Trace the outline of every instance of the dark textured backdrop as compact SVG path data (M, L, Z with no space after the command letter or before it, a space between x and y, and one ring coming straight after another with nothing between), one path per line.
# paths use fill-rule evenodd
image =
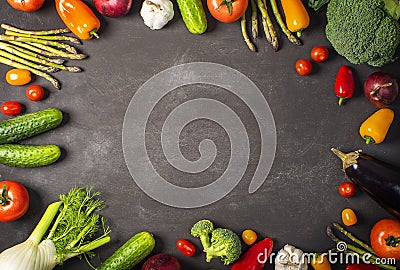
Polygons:
M0 100L17 100L25 105L27 112L55 106L69 115L69 121L57 129L25 141L34 144L56 143L66 150L66 157L52 166L30 169L19 169L0 166L1 178L17 180L28 186L32 202L29 212L17 222L1 224L0 251L24 240L33 229L47 205L74 186L94 185L103 195L109 207L103 211L112 230L112 242L98 251L101 258L105 259L134 234L143 230L151 231L157 238L156 251L177 255L185 269L197 270L210 268L229 269L216 260L209 264L205 263L204 255L199 253L193 258L186 258L175 249L175 241L182 237L190 239L199 246L199 242L189 235L191 225L199 219L209 218L219 226L228 227L239 233L244 229L251 228L257 231L260 237L274 237L276 250L288 242L308 251L323 251L334 246L325 234L325 227L334 221L340 221L340 211L347 206L353 208L358 214L359 224L351 230L366 241L373 222L389 215L361 191L354 198L344 199L337 194L337 187L345 178L340 161L328 150L333 146L346 151L361 149L384 160L400 165L399 105L394 106L396 117L386 141L380 145L366 146L358 134L359 124L376 109L363 98L361 84L370 73L378 70L389 71L400 77L399 61L380 69L352 65L356 79L356 94L340 108L333 92L333 85L337 71L341 65L350 63L333 52L324 35L325 15L311 12L311 25L303 34L304 46L294 47L278 30L281 49L275 53L262 37L257 40L258 53L249 52L242 39L239 24L217 24L211 19L208 33L200 36L192 35L187 31L177 10L175 17L162 31L152 31L145 26L139 14L140 2L136 1L130 13L126 17L115 19L103 18L99 40L86 41L78 49L91 56L85 60L68 62L84 69L80 74L61 72L55 75L62 83L62 91L55 90L40 77L34 81L48 88L49 97L43 101L35 103L27 101L24 94L25 87L10 87L4 79L0 79ZM206 207L187 210L168 207L149 198L135 185L125 164L121 140L123 118L130 100L138 88L152 76L171 66L196 61L207 61L223 64L238 70L250 78L261 90L268 102L275 117L278 141L275 161L267 180L255 194L249 195L247 190L258 161L260 139L255 119L248 109L226 91L214 87L198 86L182 87L170 95L157 107L148 133L151 152L158 170L177 184L188 183L184 175L171 169L159 154L159 129L171 103L177 104L191 97L204 96L225 100L243 119L249 132L251 147L250 163L243 180L226 198ZM216 165L200 177L190 176L191 182L199 185L211 182L221 174L229 158L229 140L221 127L208 121L197 121L185 128L181 136L183 154L190 159L196 159L199 139L207 137L214 139L219 148ZM47 1L40 11L29 14L13 10L4 1L0 6L0 22L30 29L49 29L63 26L52 1ZM314 64L314 71L311 76L301 77L295 73L294 64L298 58L309 58L309 52L314 45L327 45L331 53L328 63ZM91 269L83 262L73 258L62 269ZM4 77L8 67L0 65L0 76Z

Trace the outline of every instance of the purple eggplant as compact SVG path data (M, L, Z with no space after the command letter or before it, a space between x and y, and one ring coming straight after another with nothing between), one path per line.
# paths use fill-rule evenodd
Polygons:
M361 153L361 151L357 151L346 154L336 149L332 148L331 150L343 161L343 169L351 181L362 188L365 192L391 214L398 219L400 219L400 168L379 160L371 156Z

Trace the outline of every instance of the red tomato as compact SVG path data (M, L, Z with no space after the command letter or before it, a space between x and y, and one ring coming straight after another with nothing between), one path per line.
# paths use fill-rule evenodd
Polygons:
M31 81L31 74L29 70L23 69L10 69L6 74L6 81L11 85L19 86L27 84Z
M382 219L375 224L371 231L370 235L370 239L371 245L373 249L379 257L386 258L393 258L396 260L400 260L400 221L393 219Z
M40 9L44 2L44 0L7 0L8 4L11 6L15 9L27 12L32 12L37 10Z
M229 23L237 21L246 11L248 4L248 0L207 0L207 5L210 12L213 17L219 21Z
M340 185L338 189L339 193L342 197L349 198L355 195L356 189L355 185L350 182L345 182L341 184Z
M311 51L311 57L313 61L318 62L325 62L328 58L329 53L327 48L323 46L315 46Z
M26 90L26 95L29 100L34 101L40 101L44 96L44 89L39 85L30 85Z
M22 108L21 104L19 102L13 101L6 101L8 102L3 102L1 106L1 111L4 115L11 116L17 115L21 112Z
M186 256L188 256L190 257L194 255L196 250L195 246L189 241L185 239L180 239L176 242L176 246L179 251Z
M304 76L309 75L312 71L312 63L307 59L299 59L296 63L295 68L296 66L296 70L299 75Z
M0 188L1 192L0 197L0 222L8 222L16 220L23 216L27 211L29 207L29 203L30 201L28 192L22 184L18 182L9 180L4 181L0 182Z

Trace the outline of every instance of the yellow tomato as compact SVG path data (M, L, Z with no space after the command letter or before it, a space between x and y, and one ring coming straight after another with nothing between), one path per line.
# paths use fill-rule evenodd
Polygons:
M27 84L32 80L30 71L23 69L10 69L6 74L6 81L11 85L19 86Z
M257 239L257 235L255 231L249 229L242 231L242 238L245 244L250 245L252 245Z
M344 225L349 226L355 225L357 222L357 217L355 213L352 209L348 208L347 208L342 211L342 221Z

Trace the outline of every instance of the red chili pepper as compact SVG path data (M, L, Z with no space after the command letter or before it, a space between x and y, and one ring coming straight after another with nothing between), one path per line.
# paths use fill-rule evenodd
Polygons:
M336 79L334 88L335 94L339 97L339 101L338 104L341 105L345 99L348 99L352 97L354 93L354 79L352 71L349 66L341 66L338 72Z
M263 240L258 242L249 248L239 259L232 267L231 270L262 270L270 255L272 251L273 247L273 240L270 238L266 238Z
M377 266L372 264L351 264L353 265L348 265L346 268L346 270L379 270L381 269Z

